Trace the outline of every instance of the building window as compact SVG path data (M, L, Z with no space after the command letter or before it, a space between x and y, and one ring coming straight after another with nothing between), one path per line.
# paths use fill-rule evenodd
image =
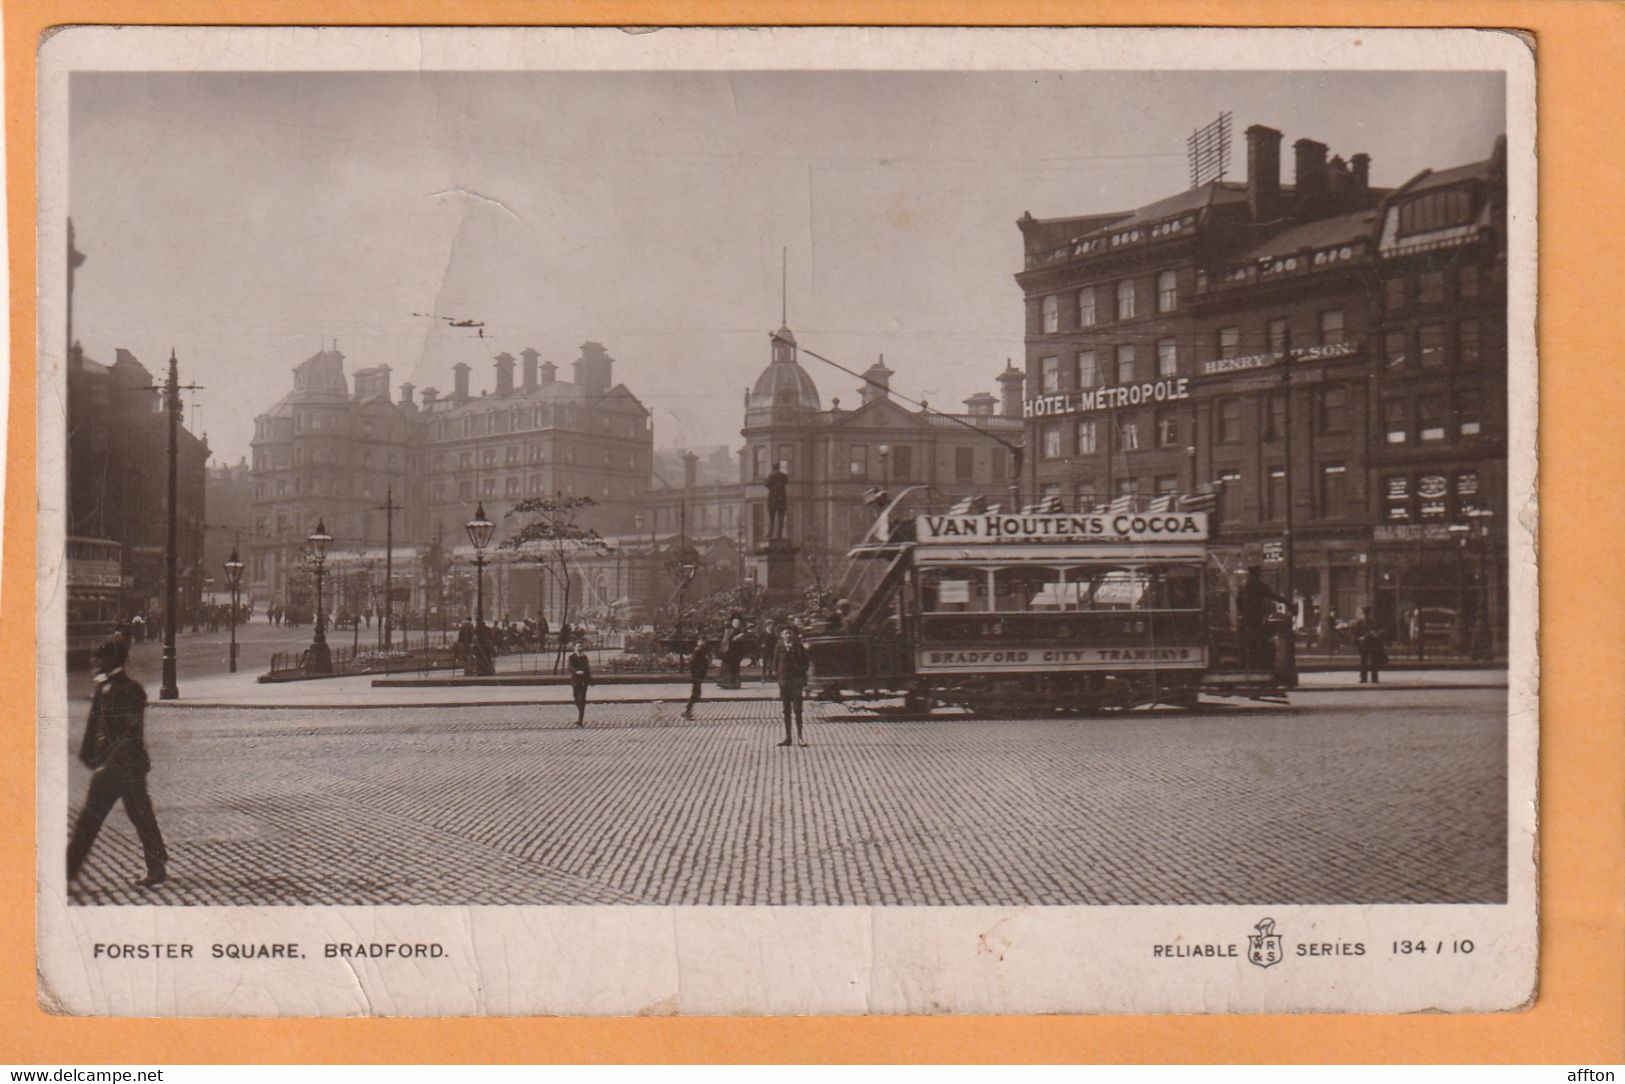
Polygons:
M1409 476L1395 475L1383 478L1384 498L1384 519L1390 522L1408 522L1412 517Z
M1075 433L1077 454L1084 455L1097 453L1098 449L1098 431L1096 419L1081 419L1076 424Z
M1157 375L1161 378L1167 378L1174 377L1177 373L1177 340L1173 338L1165 338L1157 341Z
M1233 397L1220 400L1217 409L1216 439L1221 443L1239 443L1242 439L1242 400Z
M1469 264L1460 266L1457 270L1457 292L1459 298L1465 300L1476 299L1480 292L1480 268L1476 265Z
M1405 443L1408 439L1408 429L1406 403L1403 399L1389 399L1382 403L1382 415L1386 443L1394 445Z
M1457 188L1416 197L1399 208L1399 235L1406 236L1465 224L1471 217L1471 203L1468 191Z
M1061 428L1059 422L1046 422L1043 427L1041 433L1041 456L1045 459L1058 459L1061 455Z
M1157 408L1155 419L1157 447L1173 447L1179 444L1179 429L1178 416L1174 407Z
M481 455L481 463L485 466L494 466L496 462L496 450L493 448L487 448L482 450Z
M1090 388L1097 385L1098 379L1096 356L1094 350L1078 351L1076 358L1076 387L1081 388Z
M1268 483L1265 494L1265 518L1271 520L1283 519L1286 499L1286 473L1284 467L1270 467L1268 473Z
M1403 331L1391 331L1384 334L1384 355L1386 368L1390 370L1398 370L1404 368L1407 362L1408 349L1407 334Z
M1384 310L1391 313L1403 311L1405 307L1407 293L1406 280L1402 277L1395 277L1384 280Z
M1080 328L1093 326L1097 323L1096 292L1092 286L1077 292L1077 323Z
M1159 497L1177 493L1178 489L1178 480L1176 475L1158 475L1154 480L1155 492Z
M1078 482L1074 487L1073 508L1074 512L1086 512L1095 508L1098 498L1095 480L1090 479Z
M1346 432L1349 426L1347 390L1338 384L1321 389L1318 394L1317 417L1320 432L1328 434Z
M1450 492L1450 479L1446 474L1421 475L1416 481L1416 492L1419 502L1420 517L1425 520L1445 519L1448 515L1448 504Z
M1286 430L1286 397L1278 391L1271 391L1266 393L1261 402L1261 423L1263 430L1263 441L1272 442L1281 439Z
M868 478L868 446L859 444L851 446L849 456L849 474L855 478Z
M1348 478L1346 465L1339 463L1322 465L1320 473L1320 517L1325 518L1334 518L1346 515L1348 506Z
M1230 470L1219 472L1218 479L1221 484L1219 495L1219 510L1222 517L1229 518L1237 511L1242 494L1242 475L1240 471Z
M1176 273L1170 270L1159 273L1157 281L1158 311L1162 313L1173 312L1177 307L1178 302L1177 279Z
M1455 485L1457 515L1465 518L1473 513L1487 510L1480 499L1479 477L1477 471L1463 471L1456 474Z
M1267 333L1268 350L1271 354L1278 355L1283 354L1288 348L1288 321L1284 318L1268 320Z
M1424 442L1441 440L1445 439L1446 429L1444 397L1438 393L1419 396L1416 401L1417 422L1419 439Z
M1418 284L1418 302L1423 305L1435 305L1442 304L1445 299L1445 272L1441 270L1427 270L1420 273Z
M458 491L459 493L459 500L466 503L473 499L473 485L471 480L466 480L459 483Z
M1463 437L1472 437L1482 435L1482 395L1477 389L1462 389L1457 392L1456 399L1458 434Z
M1118 419L1118 448L1122 451L1130 451L1137 450L1140 446L1139 422L1137 418L1131 414Z
M510 476L505 479L505 494L509 496L515 496L520 495L521 479L518 475Z
M1224 359L1238 357L1240 353L1240 327L1226 327L1218 329L1217 336L1217 350L1219 358Z
M1330 345L1342 342L1344 338L1344 310L1328 310L1320 313L1320 345Z
M1049 356L1040 359L1040 392L1044 394L1052 394L1060 391L1059 365L1059 357Z
M898 445L893 448L892 457L891 478L900 481L908 481L913 478L912 445Z
M1135 382L1135 347L1131 345L1119 345L1116 350L1116 382L1121 385Z
M487 477L481 480L481 494L484 496L494 496L496 492L495 482L494 478Z
M1043 297L1042 306L1042 323L1041 328L1044 333L1053 333L1058 331L1058 298L1053 295Z
M1439 324L1423 325L1418 331L1420 365L1424 368L1443 368L1447 361L1447 338L1445 326Z
M506 448L505 459L506 464L511 465L519 462L519 448L516 446L509 446Z
M967 447L956 447L954 451L955 465L955 479L959 482L968 482L974 479L974 449Z
M1474 319L1460 322L1457 329L1457 359L1461 365L1470 365L1478 363L1481 359L1481 346L1480 323Z
M1118 496L1133 496L1138 494L1140 489L1139 480L1133 477L1123 477L1116 480L1116 492Z
M1135 288L1132 280L1123 280L1116 285L1116 308L1118 321L1135 318Z

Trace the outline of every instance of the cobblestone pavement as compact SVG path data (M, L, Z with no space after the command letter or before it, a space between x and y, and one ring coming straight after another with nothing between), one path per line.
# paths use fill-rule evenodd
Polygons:
M768 704L709 703L688 723L670 705L602 705L579 731L568 707L298 711L154 709L149 715L153 795L171 852L171 881L155 890L135 889L141 852L123 812L115 809L71 898L78 903L251 904L1068 904L1494 902L1506 898L1505 693L1483 689L1298 693L1292 707L1227 707L1198 714L1140 712L1087 719L882 721L809 706L809 748L781 749ZM87 774L74 765L70 816L83 796Z

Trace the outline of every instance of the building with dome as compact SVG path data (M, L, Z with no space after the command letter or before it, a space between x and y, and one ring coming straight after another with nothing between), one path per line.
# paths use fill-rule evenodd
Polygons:
M837 396L825 407L814 379L800 363L796 338L787 325L770 334L770 361L745 395L741 476L744 487L743 541L747 550L757 554L768 540L766 479L776 462L789 474L786 536L799 547L841 553L861 538L874 519L865 497L876 487L896 493L911 485L929 486L945 501L1005 490L1014 480L1014 456L1008 446L1021 444L1024 426L1020 416L1024 375L1009 365L999 378L1002 396L981 392L966 399L962 413L909 405L893 397L889 382L894 373L882 355L864 374L853 406L844 406Z

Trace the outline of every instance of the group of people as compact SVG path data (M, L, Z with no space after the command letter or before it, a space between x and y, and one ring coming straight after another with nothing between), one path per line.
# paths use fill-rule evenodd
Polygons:
M790 623L777 630L771 620L765 622L752 647L762 664L763 679L775 681L778 685L785 731L780 747L807 746L804 724L804 695L810 672L810 659L799 628ZM719 649L724 665L724 676L718 684L724 688L739 688L739 667L745 638L743 618L732 616L719 641ZM702 636L687 658L691 691L682 718L692 719L693 708L701 701L711 662L710 642Z
M1243 665L1282 670L1282 656L1292 634L1290 617L1275 607L1290 607L1290 601L1263 581L1261 566L1249 566L1237 599L1237 621ZM1386 646L1382 630L1372 618L1369 607L1361 607L1358 618L1349 629L1359 651L1359 683L1380 683L1380 669L1388 663Z

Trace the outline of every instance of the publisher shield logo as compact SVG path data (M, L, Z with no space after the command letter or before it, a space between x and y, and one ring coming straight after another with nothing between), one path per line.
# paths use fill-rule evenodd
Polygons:
M1248 936L1248 960L1259 967L1267 968L1279 963L1284 957L1282 936L1274 932L1276 924L1272 918L1265 918L1255 925L1255 933Z

